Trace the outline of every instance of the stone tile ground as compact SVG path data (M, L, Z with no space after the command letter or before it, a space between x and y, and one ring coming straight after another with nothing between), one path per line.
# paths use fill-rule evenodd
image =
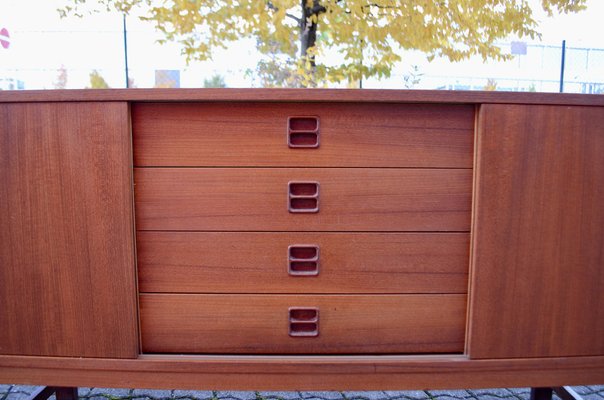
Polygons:
M79 398L85 400L497 400L501 399L518 400L529 400L529 388L497 388L491 389L447 391L439 390L415 391L378 391L356 392L263 392L241 391L201 391L167 390L127 389L95 388L79 388ZM0 400L25 400L38 387L19 385L0 385ZM604 400L604 385L599 386L578 386L573 388L587 400Z

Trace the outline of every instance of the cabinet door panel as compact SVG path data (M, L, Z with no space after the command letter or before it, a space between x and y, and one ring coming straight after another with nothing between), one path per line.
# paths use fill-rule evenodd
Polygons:
M469 340L469 355L474 358L548 357L604 354L604 196L604 107L527 106L523 105L483 105L479 114L476 194L473 232Z
M138 354L131 187L131 151L128 123L128 105L124 103L24 103L0 105L0 228L0 332L0 354L123 358L134 357Z

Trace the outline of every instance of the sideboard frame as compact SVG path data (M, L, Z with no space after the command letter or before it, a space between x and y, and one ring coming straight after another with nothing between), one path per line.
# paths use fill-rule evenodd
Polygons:
M554 340L543 348L533 342L548 331L536 331L529 344L523 344L519 353L510 347L517 338L510 334L503 349L484 345L485 328L475 324L473 304L483 301L474 295L486 296L489 290L477 290L471 286L489 275L475 275L475 258L471 262L470 306L465 353L458 355L393 355L373 356L335 355L331 356L169 355L142 354L136 347L138 332L130 325L129 338L124 358L104 357L102 353L86 355L70 350L53 356L51 345L38 355L3 354L0 342L0 382L61 387L127 387L236 390L383 390L509 387L555 387L604 383L604 355L599 349L604 348L604 319L600 310L593 311L593 330L587 338L592 344L575 355L576 346L568 346L568 352L547 353L561 342ZM484 134L481 116L483 112L498 113L515 107L538 111L548 106L546 114L559 119L560 134L573 135L578 132L577 141L589 137L589 143L583 143L581 165L599 164L598 153L588 152L591 147L604 146L604 96L563 94L372 90L186 89L125 89L121 90L78 90L0 92L0 110L14 104L21 104L32 109L48 107L68 108L72 105L85 104L100 115L118 102L123 109L136 102L265 102L360 103L469 104L475 106L478 114L475 160L473 224L481 220L475 209L485 202L477 185L481 178L480 135ZM594 228L594 235L568 251L572 253L584 248L589 249L591 264L578 266L582 274L592 273L592 279L604 282L604 262L601 249L599 260L594 245L604 249L604 232ZM0 123L0 167L7 169L11 157L28 158L27 154L14 152L14 142L6 132L16 132L10 125L12 115L4 111ZM123 246L131 252L123 266L134 269L135 252L132 215L127 210L123 217L130 226L123 235ZM589 193L590 211L595 219L604 218L604 192L595 190ZM518 126L522 135L532 135L531 112L516 111L520 119L506 126ZM564 115L576 115L572 110L585 110L588 114L597 116L594 121L566 121ZM128 118L122 115L119 119L122 144L131 142ZM604 171L588 169L590 183L604 183ZM575 323L571 318L544 325L553 329ZM604 305L604 292L591 289L589 295ZM135 314L135 293L130 293L127 302ZM12 251L6 241L0 245L5 258ZM0 208L7 204L1 202L11 194L0 189ZM507 131L494 130L506 140L514 140ZM547 159L537 165L548 176ZM505 309L504 299L494 300L495 313L497 304ZM534 138L551 140L542 131ZM9 218L7 209L0 209L0 217ZM541 146L533 144L531 151L539 153ZM581 337L572 333L559 340ZM590 278L582 277L582 291ZM540 127L552 127L542 118ZM132 184L125 189L132 199ZM579 155L572 155L569 165L574 163ZM72 140L77 135L73 134L60 140ZM575 290L572 297L584 295ZM0 294L0 301L11 301ZM557 317L555 312L543 320ZM579 322L586 323L584 312ZM568 278L568 270L559 276ZM475 255L478 250L475 246L471 253ZM480 242L473 238L473 246ZM530 312L530 307L519 312Z

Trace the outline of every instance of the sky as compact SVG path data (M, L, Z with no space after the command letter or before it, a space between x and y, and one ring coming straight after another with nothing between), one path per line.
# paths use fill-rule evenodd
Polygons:
M61 19L56 9L65 4L65 0L0 0L0 28L8 28L11 37L9 49L0 48L0 77L11 77L25 81L27 89L52 88L58 74L57 70L63 65L68 69L68 88L79 88L88 85L90 71L97 69L112 87L125 87L124 61L123 22L121 15L104 13L80 18L72 17ZM539 6L540 0L530 0L540 23L541 40L529 43L529 56L503 63L485 63L478 58L456 63L440 60L428 62L423 54L414 51L404 54L404 61L396 67L391 78L380 81L374 79L363 82L363 87L390 88L402 88L404 76L416 65L422 76L418 88L434 88L457 82L483 84L486 79L493 79L504 84L511 80L524 81L539 79L542 85L536 89L547 91L558 86L554 83L560 75L559 49L548 50L530 45L559 46L564 39L568 47L602 49L602 52L575 52L576 58L568 60L570 77L578 81L604 81L604 0L589 0L587 10L580 13L547 18ZM156 69L181 70L181 87L203 87L203 80L217 74L224 76L229 87L248 87L257 84L245 71L254 68L258 59L253 41L242 41L231 44L227 50L216 52L212 62L186 64L177 45L160 45L155 42L160 38L151 24L130 16L127 20L128 28L128 56L130 75L138 87L153 87ZM550 86L544 81L553 81Z

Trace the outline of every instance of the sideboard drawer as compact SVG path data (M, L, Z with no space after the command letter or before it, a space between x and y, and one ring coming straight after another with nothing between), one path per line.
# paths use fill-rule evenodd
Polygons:
M136 168L135 173L135 199L137 214L137 229L142 230L210 230L220 231L241 230L266 231L470 231L472 169L371 169L349 168Z
M321 354L414 353L462 353L464 348L464 332L466 317L466 294L434 295L207 295L141 294L140 301L142 352L151 353Z
M137 245L139 291L145 292L188 293L466 293L468 283L469 233L304 233L216 232L137 232Z
M473 153L474 105L338 103L182 103L178 104L154 103L132 104L132 122L135 166L212 166L351 167L413 167L472 168Z

